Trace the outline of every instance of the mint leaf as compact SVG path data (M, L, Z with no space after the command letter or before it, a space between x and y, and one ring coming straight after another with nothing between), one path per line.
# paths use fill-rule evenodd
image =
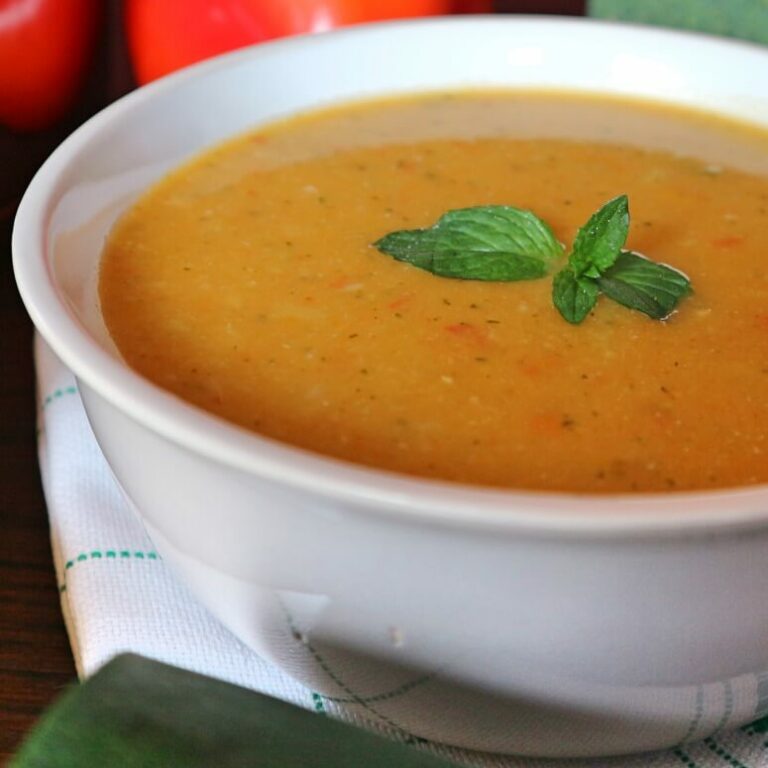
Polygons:
M616 261L627 237L629 225L628 195L621 195L605 203L587 222L578 232L569 259L569 264L577 277L583 276L597 278Z
M435 252L437 249L431 238L432 231L424 229L416 230L401 230L392 232L377 240L373 245L382 252L393 257L398 260L406 262L421 269L429 270L433 261Z
M439 251L434 254L430 271L437 275L454 278L493 281L511 281L536 279L546 276L548 271L546 263L535 257L508 252L482 253L466 251Z
M605 295L626 307L640 311L654 319L661 320L669 316L675 308L679 300L692 292L689 279L682 273L668 266L651 261L639 254L629 251L623 251L614 264L597 281L598 286Z
M553 302L563 318L573 324L580 324L595 305L599 294L598 284L593 279L582 277L577 277L570 265L557 273L553 280L552 296Z
M481 206L448 211L429 229L403 230L390 233L374 243L375 247L396 259L438 275L451 278L496 281L511 281L533 279L545 276L554 260L562 254L562 247L555 238L549 226L530 211L507 206Z

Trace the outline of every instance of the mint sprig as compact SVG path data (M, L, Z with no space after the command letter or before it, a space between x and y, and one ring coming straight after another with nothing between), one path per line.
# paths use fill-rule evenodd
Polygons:
M548 224L530 211L509 206L479 206L446 212L431 228L393 231L376 241L373 246L394 258L441 277L490 281L516 281L542 278L550 272L563 250ZM680 300L692 292L690 280L680 271L623 248L628 235L630 219L627 195L620 195L604 204L578 231L566 265L553 277L552 296L554 305L565 320L573 324L580 324L595 307L601 294L624 306L644 313L653 319L664 320L673 312Z
M690 282L684 274L667 266L653 262L637 253L623 250L629 230L629 212L627 195L621 195L605 203L578 232L567 265L554 277L552 293L553 302L563 318L573 324L580 324L596 304L600 293L628 308L640 311L654 319L661 320L667 318L675 308L679 300L691 292Z
M553 262L562 255L562 247L546 223L529 211L508 206L480 206L448 211L431 228L395 231L374 242L375 247L396 259L443 277L491 281L513 281L534 279L546 276Z

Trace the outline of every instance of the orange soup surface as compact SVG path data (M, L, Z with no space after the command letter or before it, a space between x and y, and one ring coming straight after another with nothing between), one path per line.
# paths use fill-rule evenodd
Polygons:
M125 361L149 379L193 404L251 430L315 452L387 470L472 484L576 492L645 492L737 486L768 482L768 138L759 131L711 116L644 103L556 93L481 92L428 95L337 107L277 123L209 150L157 183L118 221L105 246L100 275L100 301L108 328ZM627 247L686 272L695 290L666 321L657 321L602 297L581 325L565 323L552 305L552 278L495 283L438 277L379 252L371 243L393 230L429 227L447 210L495 203L530 209L550 224L558 240L570 246L577 230L600 205L623 192L630 196L631 224Z

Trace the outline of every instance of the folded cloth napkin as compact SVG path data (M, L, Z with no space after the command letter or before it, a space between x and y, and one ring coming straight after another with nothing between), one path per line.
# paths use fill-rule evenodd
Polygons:
M248 649L213 618L172 575L154 549L143 528L122 497L87 422L74 378L39 337L35 344L39 407L39 460L50 519L53 554L64 615L79 676L88 676L119 652L129 651L225 680L374 729L383 730L365 718L365 710L354 702L333 702L308 689ZM626 758L566 761L571 768L641 768L768 768L768 719L739 730L664 753ZM415 738L411 741L461 764L489 768L552 768L565 762L482 754L424 742Z

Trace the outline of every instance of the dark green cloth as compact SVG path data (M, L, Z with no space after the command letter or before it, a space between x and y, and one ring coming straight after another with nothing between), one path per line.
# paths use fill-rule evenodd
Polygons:
M9 768L451 768L451 764L413 748L255 692L134 655L123 655L113 660L85 683L72 686L38 723Z
M730 36L768 45L768 0L588 0L588 11L591 16L607 19L635 22L667 27L699 31L717 35Z

